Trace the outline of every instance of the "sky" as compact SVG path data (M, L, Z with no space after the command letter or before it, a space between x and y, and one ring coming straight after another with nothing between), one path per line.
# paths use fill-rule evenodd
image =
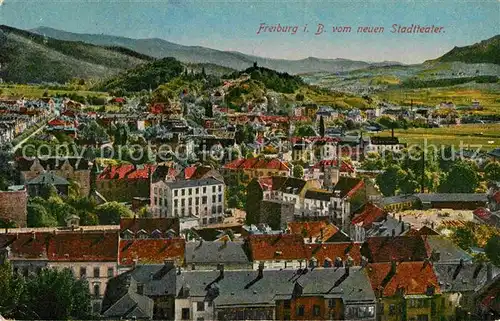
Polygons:
M185 45L196 45L272 58L299 59L310 57L327 58L342 58L369 61L397 61L405 63L418 63L438 57L456 46L465 46L500 34L500 0L478 0L474 1L454 0L421 0L417 1L399 0L286 0L83 0L0 0L0 24L26 29L44 26L77 33L105 34L137 38L159 38ZM412 24L443 27L442 32L433 34L399 34L390 32L393 24L408 26ZM300 29L296 34L271 32L257 33L262 22L267 25L296 26ZM329 32L333 26L351 26L352 33L325 33L314 35L320 22ZM364 27L384 27L385 33L356 33L359 26ZM302 32L307 23L309 32Z

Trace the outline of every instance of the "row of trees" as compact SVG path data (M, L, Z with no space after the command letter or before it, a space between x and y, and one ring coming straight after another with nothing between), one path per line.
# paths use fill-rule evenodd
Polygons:
M39 274L26 277L19 276L13 273L12 266L6 261L0 265L0 315L9 318L25 320L33 320L37 319L46 320L63 320L76 319L87 320L95 318L91 312L91 296L88 283L85 279L76 279L69 269L65 269L61 271L50 269L43 269Z
M381 191L385 196L389 196L397 194L410 194L422 189L428 192L457 193L472 193L481 187L481 183L485 181L500 181L500 162L490 162L481 169L475 162L458 158L454 161L451 156L451 149L448 148L441 153L426 153L424 158L421 149L411 151L405 150L398 154L386 153L383 157L376 153L370 153L362 163L361 168L368 170L381 170L385 171L376 177L376 181Z

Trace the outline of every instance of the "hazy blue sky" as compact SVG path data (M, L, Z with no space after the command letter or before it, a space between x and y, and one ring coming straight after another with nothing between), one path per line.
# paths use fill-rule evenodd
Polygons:
M439 56L454 47L471 44L500 33L500 0L467 1L455 0L432 1L428 0L413 1L395 0L364 1L352 0L311 1L257 0L174 0L3 0L0 10L0 23L24 29L46 26L73 32L117 35L135 38L159 38L186 45L199 45L224 50L232 50L266 57L296 59L312 56L324 58L345 58L371 61L394 60L406 63L416 63ZM410 25L414 24L443 26L444 33L419 35L411 34L396 34L388 32L393 24ZM309 33L285 34L256 34L261 23L300 26L309 25ZM347 34L323 34L315 37L314 30L319 22L327 27L351 25L354 32ZM387 31L382 34L359 34L355 32L358 26L383 26Z

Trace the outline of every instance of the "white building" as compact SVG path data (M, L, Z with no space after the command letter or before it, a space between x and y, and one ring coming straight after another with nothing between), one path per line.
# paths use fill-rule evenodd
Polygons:
M213 178L205 178L201 179L182 180L168 181L159 181L151 185L150 207L153 213L154 217L176 217L180 218L189 217L197 217L200 225L213 224L211 223L223 222L225 194L225 184L222 182Z

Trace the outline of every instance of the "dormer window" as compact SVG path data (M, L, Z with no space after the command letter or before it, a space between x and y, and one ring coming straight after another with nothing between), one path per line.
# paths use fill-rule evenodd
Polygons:
M128 229L123 232L123 239L133 239L134 237L134 233L130 230Z
M159 229L155 229L151 234L151 237L156 239L161 238L162 238L162 234L160 230Z
M138 239L147 239L148 237L148 233L143 229L139 230L136 234Z

